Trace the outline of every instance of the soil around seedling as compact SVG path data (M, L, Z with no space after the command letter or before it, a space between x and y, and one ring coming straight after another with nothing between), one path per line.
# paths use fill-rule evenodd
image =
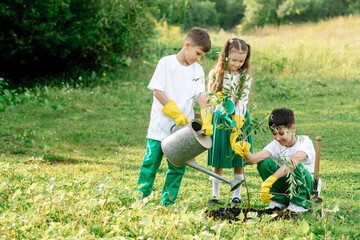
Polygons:
M235 207L234 207L232 208L221 208L217 209L209 210L206 211L206 217L208 218L212 218L215 220L228 220L230 223L234 221L241 221L241 218L243 218L242 222L245 222L255 217L260 219L261 220L264 215L268 215L271 217L267 218L272 221L274 220L283 219L290 219L294 218L299 215L288 210L282 210L278 208L272 209L252 209L254 208L247 209L249 208L243 209ZM243 217L242 217L238 218L241 213L243 213Z

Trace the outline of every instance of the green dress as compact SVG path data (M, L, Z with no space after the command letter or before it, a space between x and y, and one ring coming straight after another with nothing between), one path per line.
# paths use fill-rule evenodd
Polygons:
M230 144L230 138L231 130L220 129L216 128L217 124L225 124L226 120L224 118L220 118L213 114L212 124L214 126L212 138L213 143L212 147L208 151L208 158L207 165L218 168L226 168L243 167L247 164L244 158L236 154L232 150ZM245 118L246 120L242 128L242 131L247 131L247 135L250 130L248 127L251 122L249 113L246 110ZM253 153L253 138L251 133L246 140L251 144L250 152Z

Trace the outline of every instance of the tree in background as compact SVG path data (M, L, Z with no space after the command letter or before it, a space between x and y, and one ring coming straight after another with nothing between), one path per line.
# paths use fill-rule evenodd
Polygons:
M153 3L151 11L155 18L159 21L165 20L170 24L182 26L184 31L185 31L194 26L204 27L209 28L213 27L217 28L219 27L227 30L233 28L241 22L244 16L245 6L242 0L175 0L158 0Z
M162 21L166 20L169 24L176 25L181 25L185 17L189 2L188 0L156 0L158 1L154 1L151 8L151 12L156 19L158 21Z
M215 8L215 3L208 0L204 0L206 1L191 1L187 4L187 8L185 14L185 18L184 18L182 23L181 24L183 27L185 31L193 27L193 26L204 27L202 28L217 26L218 24L218 14Z
M150 0L57 0L3 0L0 4L0 77L10 79L11 83L23 83L33 77L63 74L79 71L90 70L121 62L121 54L132 54L141 52L142 45L151 33L153 26L152 18L147 9Z
M171 25L181 26L184 31L194 26L209 28L222 28L226 30L230 30L240 23L247 28L260 27L271 24L276 25L310 21L317 21L321 19L354 13L360 13L360 0L151 0L24 0L2 0L0 6L0 79L4 78L11 83L23 83L35 77L62 76L75 76L87 71L91 72L100 68L108 68L115 64L126 64L129 57L140 55L145 44L153 34L154 18L159 22L165 21Z
M246 0L245 2L246 8L244 22L245 27L251 28L256 26L261 27L270 24L276 24L276 25L300 22L317 21L321 19L354 13L360 13L360 0Z
M215 8L219 15L219 26L224 29L227 30L234 28L237 25L241 23L244 17L245 13L246 6L245 6L243 1L241 0L211 0L211 1L216 3Z
M267 24L279 24L278 16L277 14L277 10L279 6L283 1L284 0L245 0L246 9L245 14L244 22L243 22L245 27L249 28L257 26L260 27L264 26Z
M345 6L344 1L334 0L319 0L315 1L311 0L284 0L278 8L277 12L279 20L283 23L296 22L317 21L325 17L332 17L345 14Z

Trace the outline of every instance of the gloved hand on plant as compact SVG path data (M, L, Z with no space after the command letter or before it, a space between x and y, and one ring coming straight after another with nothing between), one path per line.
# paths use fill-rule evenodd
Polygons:
M168 116L174 119L177 126L183 125L187 123L188 123L188 119L180 110L176 104L173 100L171 100L163 107L162 112Z
M224 97L222 93L223 92L218 92L216 93L218 97L222 100L224 99Z
M203 130L205 130L205 135L211 136L213 133L213 125L211 124L212 120L212 113L205 110L206 109L201 109L201 117L203 122L202 129Z
M233 150L234 150L234 145L236 142L237 137L238 135L238 131L241 131L243 125L245 121L245 118L237 115L236 114L232 116L232 121L236 121L236 125L237 126L233 127L232 132L230 136L230 144Z
M222 93L223 92L216 92L218 93L213 93L209 96L209 100L210 104L214 107L219 104L221 104L222 100L223 102L224 97Z
M243 157L249 153L251 146L251 144L245 141L239 141L235 143L232 146L233 151L237 154Z
M270 189L273 185L278 179L278 178L273 175L271 175L265 180L261 186L261 193L260 195L262 202L266 203L270 203L271 202L271 198L275 196L269 193Z

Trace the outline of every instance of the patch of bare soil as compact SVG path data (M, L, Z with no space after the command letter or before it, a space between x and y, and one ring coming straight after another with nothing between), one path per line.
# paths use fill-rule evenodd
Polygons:
M227 220L231 223L233 221L241 221L238 217L242 211L244 217L243 222L245 222L253 217L248 215L248 212L257 213L257 217L261 219L262 216L266 214L274 216L270 219L272 220L285 219L289 219L293 218L297 216L297 214L289 211L287 210L281 210L277 208L273 209L251 209L253 208L248 209L244 209L233 207L235 208L222 208L211 210L207 210L206 213L206 217L215 219L216 220Z

